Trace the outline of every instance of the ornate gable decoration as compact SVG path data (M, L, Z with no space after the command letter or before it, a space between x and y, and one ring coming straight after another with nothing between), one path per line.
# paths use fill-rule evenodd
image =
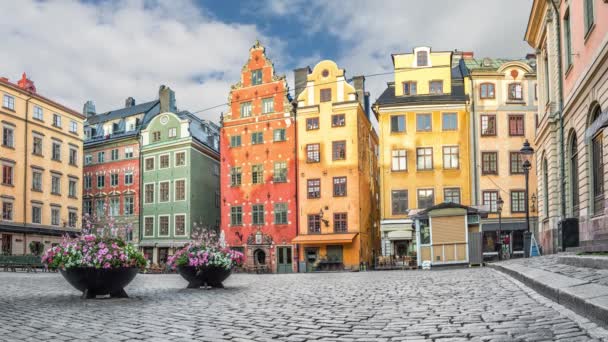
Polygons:
M273 242L272 236L265 234L258 230L258 231L248 236L247 240L247 244L250 245L271 245Z

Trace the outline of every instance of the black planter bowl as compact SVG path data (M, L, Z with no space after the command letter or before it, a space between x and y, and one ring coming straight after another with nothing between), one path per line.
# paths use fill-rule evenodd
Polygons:
M129 298L124 289L135 277L140 269L132 267L101 269L90 267L82 267L80 268L71 268L60 271L64 278L74 287L83 293L82 298L87 299L92 299L99 295L110 295L111 298Z
M202 286L208 286L218 288L224 288L222 282L230 276L232 270L217 266L193 267L195 266L180 266L176 269L180 275L189 282L187 288L199 288Z

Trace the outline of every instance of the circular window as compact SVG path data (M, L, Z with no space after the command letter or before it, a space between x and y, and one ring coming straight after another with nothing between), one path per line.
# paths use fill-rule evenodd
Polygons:
M329 71L326 69L325 68L322 72L322 76L324 77L328 77L329 75Z
M163 116L160 119L160 123L164 125L168 123L169 119L167 115Z

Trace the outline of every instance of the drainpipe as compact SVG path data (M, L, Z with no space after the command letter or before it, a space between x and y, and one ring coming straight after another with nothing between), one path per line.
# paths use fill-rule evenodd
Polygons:
M23 186L23 223L24 229L27 225L27 208L29 208L27 205L28 194L27 190L28 158L28 138L27 131L28 133L29 113L29 103L32 97L31 96L26 99L25 123L24 144L24 162L25 166L24 170L25 180ZM24 233L24 255L28 254L27 253L27 233Z
M297 93L296 98L292 103L292 113L294 128L295 161L295 195L296 193L295 200L296 226L296 237L300 236L299 235L300 218L299 205L299 172L298 168L299 162L298 130L297 119L297 105L298 107L297 98ZM300 245L295 243L295 253L292 254L292 258L293 260L293 255L297 255L296 262L296 269L298 273L301 272L300 267Z
M478 141L476 133L477 131L476 125L477 121L475 105L475 88L470 71L468 77L470 81L471 91L470 90L471 97L470 102L471 122L471 130L472 144L471 148L473 152L472 155L473 178L472 185L473 187L471 203L473 205L478 205L479 178L477 164L477 153L478 149L477 147ZM465 105L466 107L466 100Z

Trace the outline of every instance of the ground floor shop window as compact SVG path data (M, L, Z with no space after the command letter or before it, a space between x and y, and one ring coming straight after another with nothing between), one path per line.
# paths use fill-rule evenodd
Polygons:
M144 258L150 262L152 262L153 256L153 248L151 247L144 247L143 250Z
M159 263L163 264L167 262L169 252L169 248L159 248L158 251L158 257Z
M491 232L483 232L483 246L482 248L484 253L492 252L496 252L496 241L497 233L493 231Z
M512 251L523 251L524 249L524 239L523 237L524 231L514 231L513 230L511 242L512 240Z

